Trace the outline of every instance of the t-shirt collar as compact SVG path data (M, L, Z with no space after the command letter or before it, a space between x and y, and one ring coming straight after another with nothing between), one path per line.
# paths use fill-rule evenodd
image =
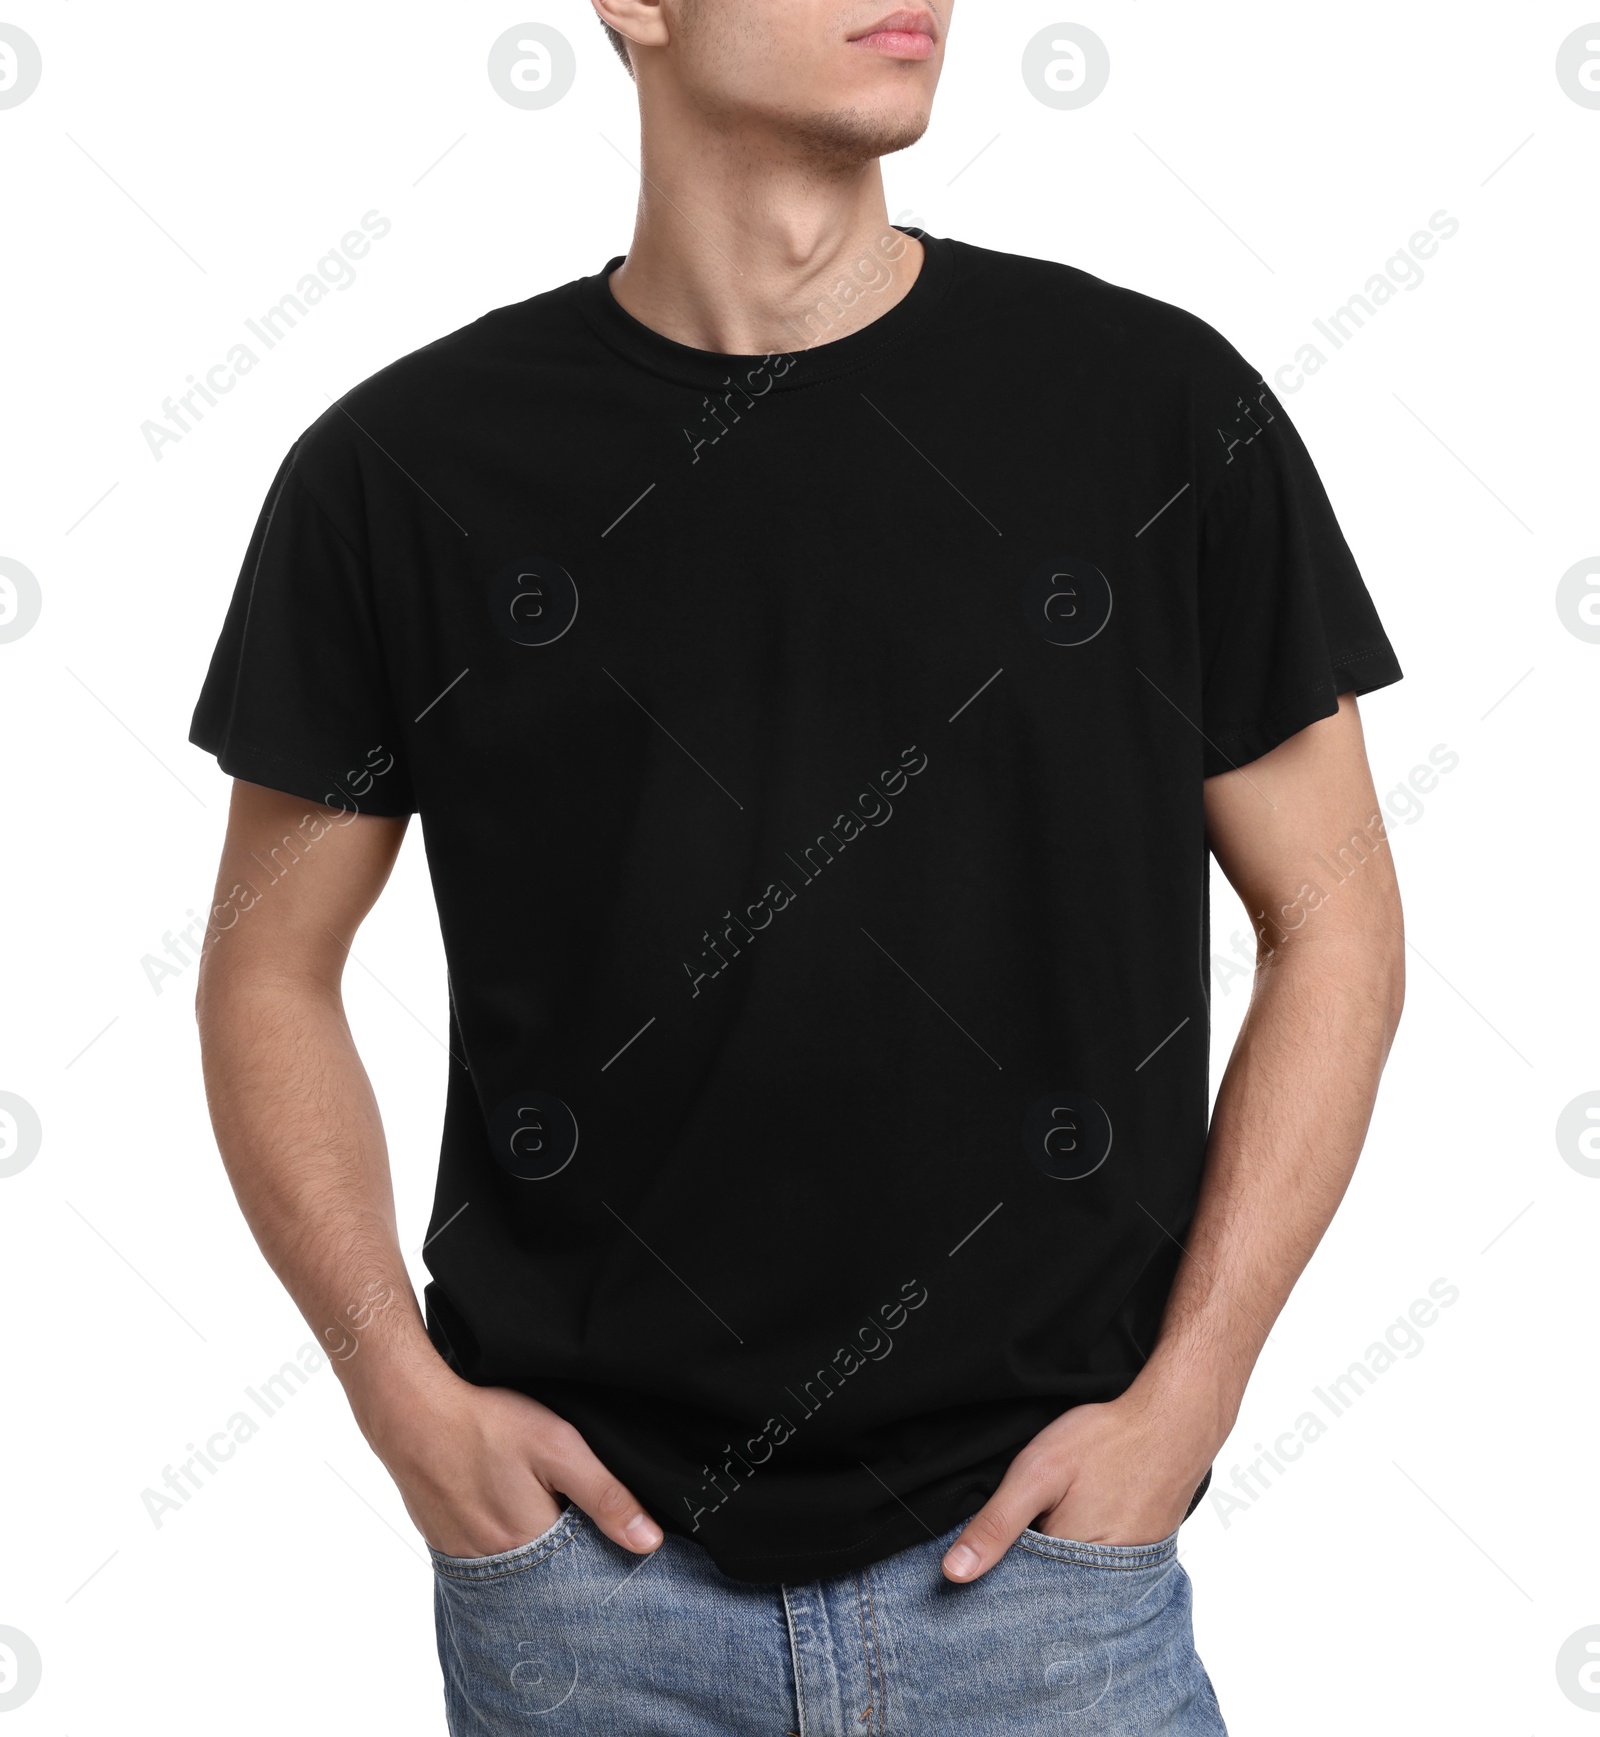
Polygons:
M574 287L583 316L607 345L634 363L664 377L702 390L731 385L749 391L799 388L856 369L918 328L947 291L953 270L953 244L948 240L894 225L900 232L921 239L925 251L922 267L908 292L884 313L838 338L826 337L826 309L816 322L809 344L797 334L793 348L765 355L741 355L702 350L678 342L642 323L624 309L611 293L608 279L625 256L612 257L598 274L576 280Z

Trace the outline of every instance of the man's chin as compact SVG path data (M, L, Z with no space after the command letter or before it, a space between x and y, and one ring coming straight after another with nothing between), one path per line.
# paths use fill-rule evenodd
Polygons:
M811 157L837 167L874 160L909 148L925 134L930 118L927 110L889 112L856 108L790 118L800 145Z

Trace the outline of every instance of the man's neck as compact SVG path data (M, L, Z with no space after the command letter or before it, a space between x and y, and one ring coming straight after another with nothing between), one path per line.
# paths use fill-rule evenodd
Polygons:
M739 355L787 354L838 339L878 319L908 293L923 264L922 245L894 230L888 218L879 161L821 167L758 137L708 136L703 128L646 128L636 229L625 262L610 277L612 294L625 310L651 329L692 348Z

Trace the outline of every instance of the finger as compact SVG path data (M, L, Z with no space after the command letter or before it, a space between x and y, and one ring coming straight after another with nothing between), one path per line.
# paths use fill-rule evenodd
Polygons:
M628 1550L643 1554L655 1550L663 1541L662 1529L647 1515L638 1499L606 1469L577 1431L566 1425L553 1442L547 1438L542 1444L541 1464L551 1484L578 1505L608 1537Z
M1013 1466L989 1500L970 1521L946 1553L940 1566L947 1578L960 1583L972 1582L993 1567L1008 1551L1033 1518L1057 1499L1042 1489L1035 1477Z

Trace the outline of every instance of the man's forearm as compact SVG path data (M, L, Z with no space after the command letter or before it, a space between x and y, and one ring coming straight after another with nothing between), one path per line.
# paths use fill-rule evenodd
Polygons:
M1300 934L1260 964L1250 1006L1221 1085L1213 1117L1201 1189L1158 1341L1135 1388L1204 1417L1214 1409L1218 1443L1230 1428L1264 1339L1343 1198L1361 1149L1400 1012L1405 969L1399 933L1369 934L1329 925L1332 932Z
M314 981L271 979L232 969L224 956L207 953L197 1002L207 1094L218 1145L241 1207L263 1253L314 1331L360 1413L363 1388L398 1367L438 1361L426 1335L399 1246L387 1151L376 1100L353 1040L336 987Z

